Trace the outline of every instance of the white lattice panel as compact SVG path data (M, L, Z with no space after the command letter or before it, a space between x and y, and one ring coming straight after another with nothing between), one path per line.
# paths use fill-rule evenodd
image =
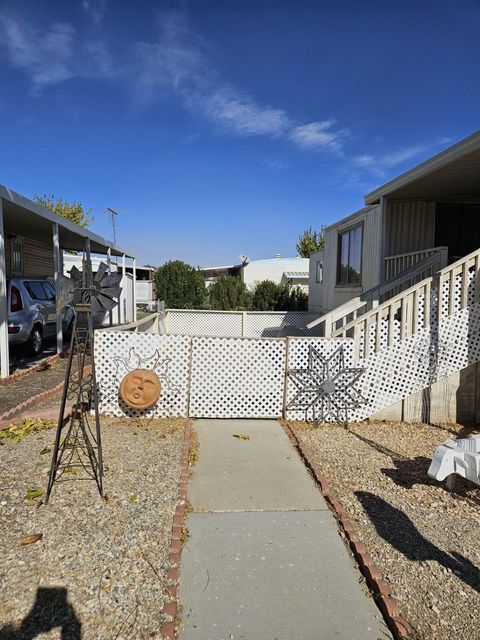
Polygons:
M190 416L195 417L224 418L275 418L282 415L285 363L285 339L236 339L197 337L192 339L192 362L190 408Z
M218 312L177 310L168 310L167 315L167 331L169 335L208 336L231 337L242 337L242 322L243 324L242 312Z
M100 412L108 415L138 417L164 417L187 416L189 383L190 338L185 336L172 336L122 331L96 331L95 336L95 360ZM161 393L159 401L152 409L146 412L139 412L126 406L119 397L119 384L130 368L138 367L154 370L161 380Z
M280 312L250 313L248 311L245 315L245 322L244 335L247 337L273 337L278 335L278 330L283 326L292 325L305 330L307 324L318 318L318 314L306 312ZM311 331L312 336L321 331L321 327L319 326Z
M372 355L359 364L367 369L359 382L359 390L367 400L367 404L353 414L353 419L358 420L364 419L449 375L459 371L471 364L480 360L480 306L478 303L444 318L440 325L438 332L429 328L423 330Z
M276 337L281 326L292 325L306 330L306 325L318 317L318 314L307 312L233 312L190 310L167 310L167 333L173 335L207 336L214 337ZM319 326L309 331L309 335L316 335L322 330Z
M350 367L354 366L353 362L354 358L354 349L353 340L349 338L288 338L288 358L287 365L288 369L308 368L309 347L312 346L323 356L327 357L333 354L340 346L344 346L345 366ZM291 401L297 390L289 378L287 378L286 395L285 406ZM286 413L286 418L293 420L305 420L305 412L289 409Z

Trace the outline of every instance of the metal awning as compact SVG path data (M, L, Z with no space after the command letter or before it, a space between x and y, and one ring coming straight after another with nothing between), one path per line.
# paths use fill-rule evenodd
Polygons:
M449 197L480 197L480 130L468 137L371 192L365 196L365 204L371 205L379 202L382 196L392 199L423 199Z
M288 271L283 273L284 277L288 279L308 279L309 277L309 272L305 271Z
M52 223L57 223L59 227L59 243L62 249L80 251L84 250L86 237L90 240L90 249L92 253L106 254L110 249L111 255L135 258L134 254L125 250L106 239L58 215L0 184L0 197L3 201L3 214L5 231L21 236L31 237L52 244Z

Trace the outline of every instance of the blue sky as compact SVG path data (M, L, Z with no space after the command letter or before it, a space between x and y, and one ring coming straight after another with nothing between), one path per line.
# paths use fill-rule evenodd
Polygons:
M259 0L167 2L108 0L0 0L0 98L1 182L27 196L49 193L94 209L93 230L108 237L112 236L106 206L119 210L117 243L137 253L141 262L159 264L176 257L197 265L232 264L242 253L254 258L294 255L296 239L305 227L331 223L362 206L362 195L479 128L480 99L480 3L476 1L401 1L355 2Z

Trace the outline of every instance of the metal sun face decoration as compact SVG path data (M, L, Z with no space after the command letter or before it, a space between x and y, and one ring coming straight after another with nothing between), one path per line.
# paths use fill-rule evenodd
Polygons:
M367 402L355 386L365 370L364 368L345 366L345 357L343 344L339 347L329 356L323 356L314 346L309 346L308 364L307 368L297 368L288 370L288 377L296 388L296 392L293 398L287 404L286 409L295 410L304 412L305 420L311 419L316 423L333 422L348 425L348 410L358 408Z
M121 373L122 369L126 373L121 380L119 388L119 393L122 400L128 407L140 411L145 411L152 408L158 401L163 387L172 395L176 395L180 390L180 386L175 384L171 379L169 373L170 358L166 357L162 360L157 349L153 355L143 358L131 347L127 358L120 356L115 356L114 361L117 365L117 379Z

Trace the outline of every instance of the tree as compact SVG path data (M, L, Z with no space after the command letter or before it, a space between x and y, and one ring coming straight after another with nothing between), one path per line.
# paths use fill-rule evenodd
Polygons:
M269 280L258 282L254 290L252 298L252 305L254 310L263 311L303 311L308 309L308 295L301 290L299 286L290 288L287 284L277 284Z
M296 249L299 256L303 258L309 258L311 254L320 249L324 248L325 240L325 225L321 225L319 232L313 230L311 226L300 236L296 245Z
M46 195L40 196L35 194L33 199L35 203L47 208L59 215L82 227L87 227L89 223L93 220L93 216L91 216L92 209L85 210L81 204L77 202L71 203L64 201L60 198L55 199L53 195Z
M208 289L209 300L211 309L222 310L247 310L250 304L250 295L245 285L238 277L229 275L222 275L213 282Z
M279 294L278 287L276 283L270 280L265 280L257 283L253 291L252 302L253 309L259 311L268 311L275 310Z
M167 308L187 309L200 308L204 308L206 297L206 292L203 274L196 268L179 260L167 262L155 270L155 281L157 298L164 301Z

